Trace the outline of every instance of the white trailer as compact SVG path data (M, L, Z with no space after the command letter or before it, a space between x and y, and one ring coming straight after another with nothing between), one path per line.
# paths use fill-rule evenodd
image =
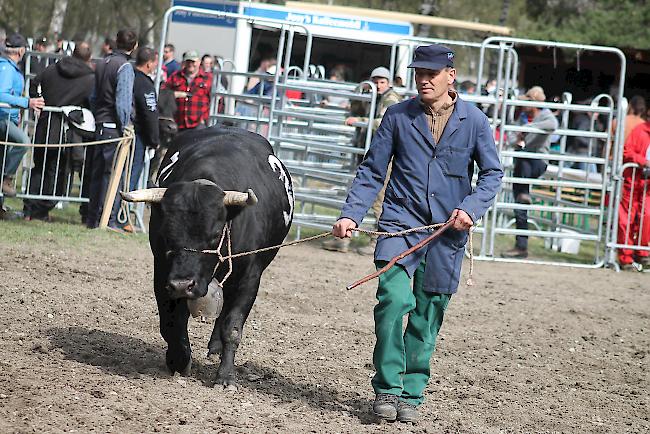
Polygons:
M335 63L342 63L348 66L351 72L349 80L357 82L365 78L367 73L376 66L389 64L391 47L396 40L413 35L413 26L408 22L333 13L324 13L275 5L249 2L233 2L218 0L174 0L173 5L215 10L246 15L252 18L269 19L295 23L306 27L314 37L310 64L329 66ZM277 29L272 25L261 25L246 21L215 17L195 12L175 11L169 26L167 42L175 44L178 58L186 51L195 50L202 54L218 55L235 63L237 71L244 72L255 69L258 61L258 48L266 45L277 51L278 41ZM292 65L303 66L306 38L298 36L295 41L292 52Z

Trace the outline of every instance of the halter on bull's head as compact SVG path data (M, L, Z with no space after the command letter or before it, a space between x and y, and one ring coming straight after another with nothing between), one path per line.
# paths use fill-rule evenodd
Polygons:
M170 270L166 284L171 298L181 298L196 299L206 294L218 260L216 255L201 254L202 250L217 250L226 223L237 215L244 207L257 204L257 198L250 188L246 193L235 191L224 191L214 182L204 179L199 179L193 181L172 183L168 188L153 188L121 193L123 199L130 202L160 203L160 209L152 209L152 219L159 219L161 223L164 243L157 251L166 252L165 257L155 258L168 264Z

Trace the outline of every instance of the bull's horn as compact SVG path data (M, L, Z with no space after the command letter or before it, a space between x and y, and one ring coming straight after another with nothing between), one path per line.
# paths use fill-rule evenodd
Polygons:
M217 187L217 184L210 180L206 179L197 179L192 181L194 183L202 185L206 185L213 186Z
M229 206L248 206L256 204L258 200L255 194L252 189L248 189L246 193L235 191L224 191L225 195L223 201L224 205Z
M167 189L168 188L150 188L146 189L136 190L129 192L120 192L122 199L129 202L138 202L157 203L161 202L162 199Z

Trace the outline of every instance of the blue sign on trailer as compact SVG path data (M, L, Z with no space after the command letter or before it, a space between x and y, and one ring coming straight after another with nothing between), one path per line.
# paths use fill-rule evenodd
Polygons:
M183 11L174 11L172 18L172 22L204 25L208 26L231 27L236 27L236 20L229 18L222 18L198 13ZM206 3L196 1L174 0L173 6L184 6L219 11L233 13L238 13L238 6L230 4Z
M244 7L244 14L255 17L266 18L288 21L303 25L312 26L317 26L350 30L355 30L379 32L407 36L411 34L411 26L407 24L392 23L388 22L372 21L356 17L352 18L331 16L293 10L281 9L275 9L260 7Z

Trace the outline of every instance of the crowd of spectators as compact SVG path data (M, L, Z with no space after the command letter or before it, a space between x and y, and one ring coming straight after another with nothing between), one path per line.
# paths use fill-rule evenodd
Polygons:
M0 59L0 100L13 108L0 108L0 133L7 142L29 143L29 139L19 124L20 109L31 109L37 112L45 106L78 106L93 110L96 133L90 138L78 129L70 128L63 135L61 128L68 114L54 113L40 117L35 128L35 143L57 143L61 135L66 142L118 139L129 125L135 126L135 150L130 188L134 190L141 174L146 152L157 148L161 143L158 125L158 94L153 84L158 62L157 53L150 47L137 47L137 36L133 31L121 30L114 38L108 37L103 41L98 58L93 61L89 44L77 40L71 53L55 63L48 64L47 52L65 53L65 45L58 39L54 45L45 37L34 39L29 67L32 78L26 97L24 89L25 52L28 42L19 34L9 35L0 47L4 53ZM192 50L181 53L179 63L173 43L164 46L162 62L161 92L170 92L175 102L174 120L179 131L205 127L209 124L210 106L215 92L224 92L229 85L225 74L216 82L214 74L222 65L219 58ZM581 157L604 157L609 143L586 136L571 136L562 141L560 135L554 134L561 120L561 112L527 105L517 111L512 122L536 128L537 132L505 134L505 145L527 153L544 154L563 152ZM87 147L84 156L72 151L64 153L77 167L83 163L86 170L81 190L91 201L81 207L82 221L91 229L99 224L116 143ZM650 200L643 194L648 170L625 171L622 200L619 211L619 242L648 244L650 240ZM613 121L612 134L623 127L625 136L624 162L633 162L650 169L650 152L644 144L648 128L646 101L640 95L630 98L629 111L623 122ZM61 152L56 149L35 149L31 171L29 194L58 194L62 191ZM267 49L260 52L242 91L244 95L267 96L271 94L276 66L276 53ZM379 66L368 75L379 91L371 129L376 130L386 109L403 99L393 88L404 85L400 77L394 77L392 87L389 69ZM347 108L346 125L355 126L358 145L365 140L368 107L330 94L320 104ZM16 172L27 148L20 146L0 146L0 153L3 157L2 191L5 196L16 195ZM546 173L550 157L528 158L514 158L513 176L530 179L540 178ZM576 112L571 114L568 129L603 132L606 128L603 117L594 112ZM47 220L49 212L56 202L45 200L24 200L24 219ZM326 77L331 81L349 82L350 70L345 64L332 64ZM620 249L619 261L624 267L635 261L648 263L646 252ZM525 204L533 204L528 184L513 183L514 202ZM526 236L517 236L515 248L503 253L504 257L524 258L528 256ZM534 85L518 98L533 102L547 102L543 88ZM593 163L573 162L564 166L596 175L603 168ZM110 215L109 226L120 231L132 229L117 221L119 202L116 198ZM453 87L460 95L475 94L477 84L467 79ZM528 229L528 215L524 209L516 209L516 228L524 230ZM237 105L237 113L244 117L257 115L244 100ZM496 80L488 80L481 89L483 95L497 95ZM337 240L323 247L347 252L348 247ZM217 109L220 113L224 110L222 97ZM375 208L377 217L381 210L380 202ZM497 127L495 141L499 140L500 131ZM590 104L588 99L578 104ZM559 103L559 96L551 99Z
M138 36L133 30L120 30L115 38L105 37L97 57L93 60L90 45L84 40L65 45L59 40L53 45L45 37L34 40L26 68L28 40L18 33L1 38L0 77L0 101L11 108L0 108L0 137L6 142L26 144L31 141L21 126L21 109L32 109L35 115L34 143L53 144L116 140L91 146L64 148L34 148L27 194L48 196L65 194L65 181L71 170L83 168L80 193L90 201L80 207L82 223L91 229L99 225L118 140L131 125L135 129L135 147L129 188L134 189L141 175L147 150L156 150L163 140L159 133L159 106L154 80L158 64L158 53L150 47L138 47ZM175 124L166 130L183 130L207 127L211 95L214 90L213 71L219 64L216 58L206 54L201 59L195 51L184 52L180 63L176 60L174 45L166 44L163 56L161 89L173 94L173 121L169 115L164 120ZM0 166L2 170L2 193L0 207L4 196L16 196L16 173L28 147L0 145ZM49 220L49 213L57 201L24 199L23 216L26 220ZM132 231L130 225L118 221L119 199L115 199L107 225L117 231ZM46 107L75 106L86 110L69 113L53 110L41 111ZM25 91L26 69L31 77L29 90ZM86 128L90 119L90 132L76 126L85 122ZM227 82L222 78L220 85L227 86Z

